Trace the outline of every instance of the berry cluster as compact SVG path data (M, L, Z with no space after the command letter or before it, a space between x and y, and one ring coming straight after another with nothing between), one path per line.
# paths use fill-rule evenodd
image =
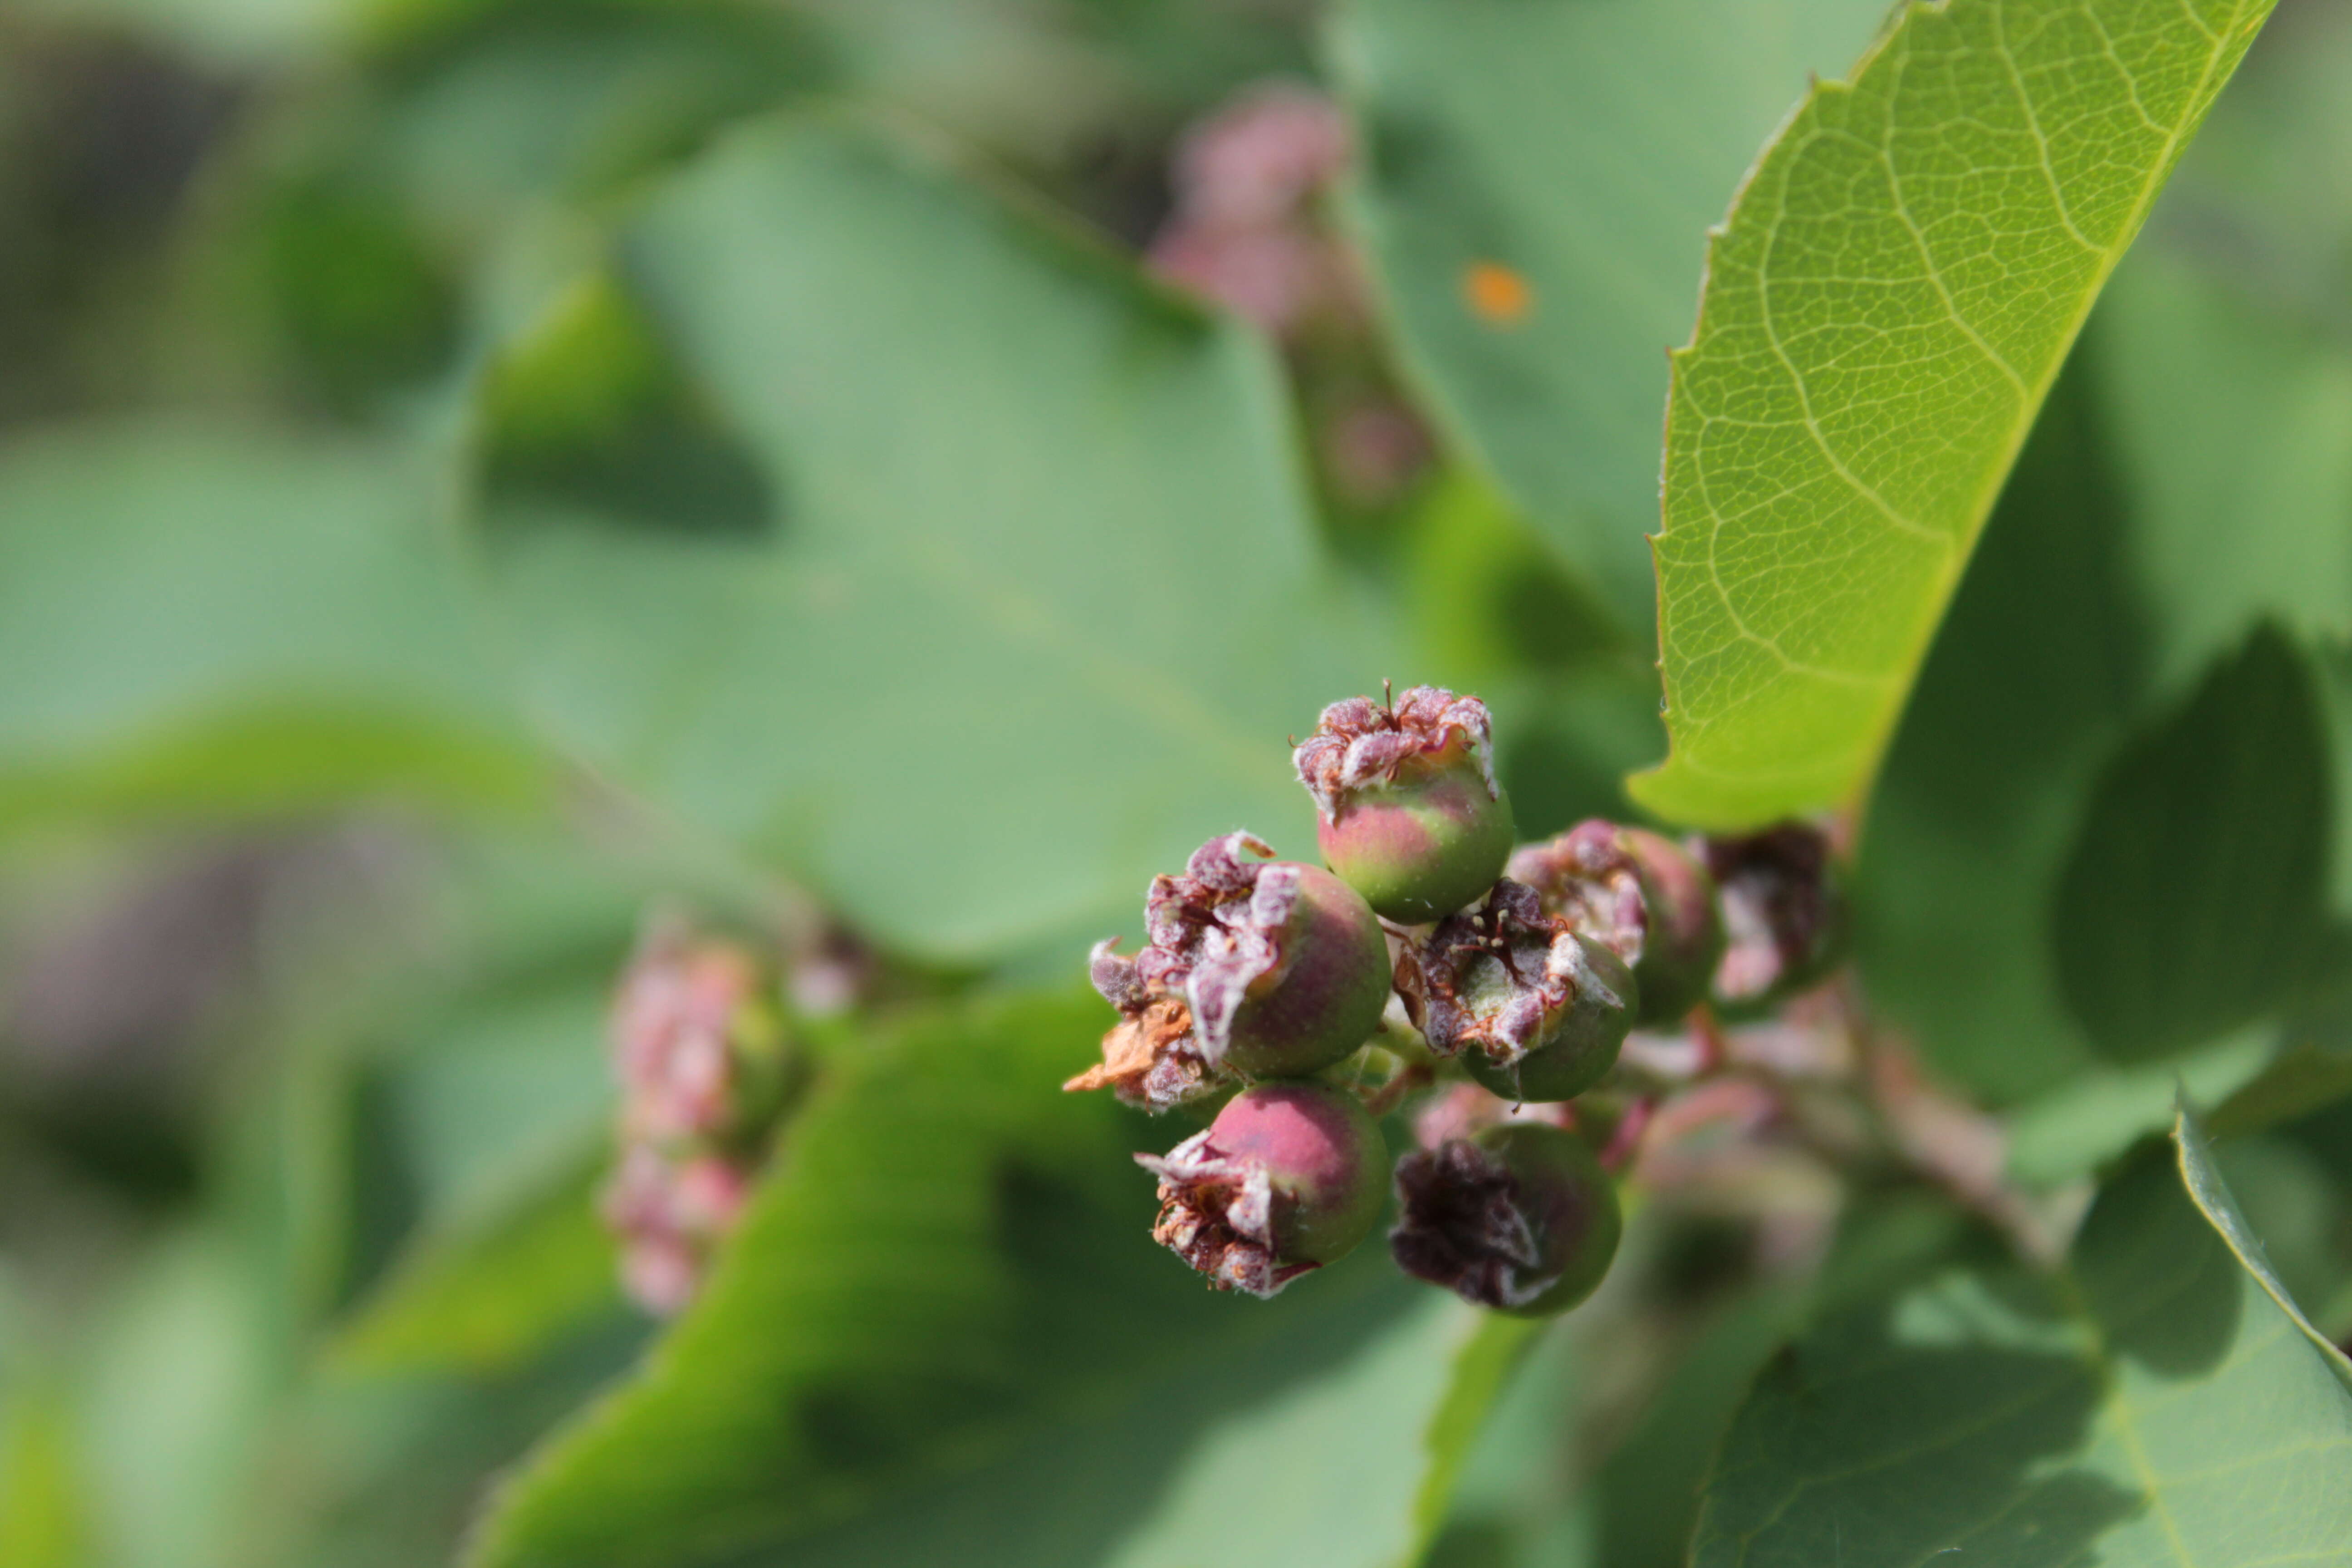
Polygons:
M775 974L745 947L727 940L698 934L673 921L659 921L649 930L622 976L612 1012L615 1064L622 1091L618 1164L601 1197L603 1216L620 1240L623 1284L634 1300L656 1317L675 1314L692 1299L719 1240L734 1226L789 1085L791 1063Z
M1597 820L1515 850L1511 805L1495 773L1489 710L1478 699L1423 686L1397 697L1332 704L1293 760L1318 808L1321 867L1281 860L1255 836L1237 832L1202 845L1180 874L1155 878L1146 900L1147 945L1132 957L1098 943L1090 976L1120 1016L1103 1042L1103 1061L1065 1087L1103 1089L1150 1112L1216 1107L1213 1121L1163 1156L1137 1156L1159 1180L1157 1238L1216 1286L1265 1297L1355 1247L1375 1226L1392 1182L1398 1210L1390 1242L1399 1267L1483 1306L1533 1316L1562 1311L1588 1296L1609 1268L1622 1223L1613 1186L1565 1103L1609 1078L1631 1029L1673 1027L1698 1009L1758 1010L1819 979L1838 959L1843 921L1825 841L1810 826L1681 845L1655 833ZM1454 1082L1419 1120L1423 1147L1391 1166L1375 1116L1412 1089ZM1552 1115L1516 1117L1513 1105L1550 1107Z

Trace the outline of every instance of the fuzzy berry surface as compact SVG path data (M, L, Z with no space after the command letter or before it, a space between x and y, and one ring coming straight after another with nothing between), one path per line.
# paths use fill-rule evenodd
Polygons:
M1327 707L1315 731L1293 754L1297 774L1317 802L1318 847L1328 868L1357 889L1382 918L1412 925L1433 921L1476 900L1503 871L1515 835L1511 807L1494 773L1490 716L1482 701L1438 688L1415 687L1390 704L1358 697Z
M1480 1082L1514 1099L1557 1099L1582 1091L1612 1066L1639 1005L1638 986L1629 967L1606 945L1576 931L1565 918L1546 912L1533 889L1505 878L1478 904L1440 921L1424 938L1403 944L1396 965L1396 987L1412 1021L1440 1057L1459 1058Z
M1387 1182L1386 1152L1377 1126L1350 1092L1315 1084L1271 1083L1247 1089L1226 1104L1209 1127L1162 1156L1137 1155L1138 1163L1159 1177L1160 1213L1152 1235L1217 1288L1270 1298L1297 1278L1345 1256L1369 1234L1380 1215Z
M1475 1304L1518 1316L1545 1317L1565 1311L1588 1298L1606 1275L1622 1236L1622 1216L1615 1190L1589 1147L1573 1133L1538 1123L1517 1122L1488 1129L1400 1160L1395 1175L1401 1215L1391 1234L1391 1252L1400 1268L1414 1277L1451 1289Z
M1751 836L1704 837L1695 847L1717 884L1727 942L1711 986L1717 1005L1736 1016L1756 1012L1818 983L1844 957L1849 928L1843 889L1827 837L1810 824L1785 824Z
M1591 818L1550 840L1521 847L1509 858L1508 876L1536 889L1546 910L1568 920L1577 930L1607 944L1631 966L1642 992L1637 1026L1675 1024L1706 996L1724 951L1724 932L1714 880L1698 859L1671 840L1647 830Z
M1349 1056L1375 1032L1386 1005L1391 973L1386 937L1370 906L1347 884L1321 868L1270 859L1272 848L1245 832L1210 841L1190 858L1184 874L1154 879L1145 910L1151 942L1130 960L1098 943L1089 968L1096 987L1119 1010L1130 1037L1141 1027L1156 1030L1129 1096L1155 1110L1214 1089L1218 1078L1278 1079L1307 1076ZM1118 1083L1107 1044L1106 1082Z

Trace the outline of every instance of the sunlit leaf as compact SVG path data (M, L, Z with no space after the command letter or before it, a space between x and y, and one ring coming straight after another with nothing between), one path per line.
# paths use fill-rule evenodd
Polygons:
M1675 359L1664 465L1664 530L1656 542L1671 755L1633 785L1638 799L1670 818L1727 827L1857 801L1874 775L1947 602L2067 349L2180 153L2269 11L2269 1L1951 0L1912 6L1845 82L1823 82L1766 151L1711 246L1697 330Z
M1717 220L1742 172L1815 73L1842 71L1862 50L1886 11L1885 0L1356 0L1340 8L1331 52L1360 128L1362 174L1346 207L1367 244L1412 370L1453 442L1492 472L1560 552L1596 584L1630 643L1646 645L1657 599L1645 537L1656 528L1659 435L1669 347L1686 338L1706 226Z
M1692 1561L1696 1568L1841 1563L1849 1568L1898 1568L1947 1556L2056 1565L2093 1559L2112 1568L2243 1568L2286 1560L2325 1561L2352 1537L2352 1495L2341 1483L2352 1443L2352 1392L2292 1313L2189 1200L2173 1161L2152 1150L2108 1184L2059 1277L2011 1272L1956 1273L1827 1319L1768 1368L1739 1416L1711 1479Z

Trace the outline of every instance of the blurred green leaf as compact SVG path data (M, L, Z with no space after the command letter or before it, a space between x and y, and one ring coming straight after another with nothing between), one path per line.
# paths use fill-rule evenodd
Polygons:
M2105 1188L2063 1271L2053 1279L2013 1271L1955 1274L1826 1319L1767 1370L1738 1418L1711 1479L1692 1562L1696 1568L1836 1563L1850 1568L1906 1568L1948 1553L1999 1562L2235 1568L2294 1559L2326 1560L2352 1535L2352 1496L2340 1482L2352 1445L2352 1396L2322 1349L2294 1329L2292 1313L2189 1200L2174 1162L2151 1149ZM2184 1136L2183 1163L2200 1158Z
M1306 1281L1271 1307L1212 1296L1146 1237L1150 1180L1133 1169L1128 1151L1171 1141L1099 1098L1059 1095L1053 1086L1090 1056L1104 1012L1098 1000L1028 997L919 1016L878 1037L848 1037L832 1053L704 1294L635 1379L562 1433L505 1488L471 1559L482 1566L698 1562L773 1545L877 1507L950 1461L962 1467L1020 1451L1080 1410L1103 1410L1232 1343L1354 1298L1343 1269Z
M511 806L540 797L541 765L515 735L457 578L431 529L419 473L383 450L226 426L181 424L63 428L16 438L0 455L0 665L13 673L0 699L0 815L283 809L386 791Z
M1118 1568L1188 1568L1210 1563L1238 1568L1283 1568L1307 1562L1344 1568L1410 1568L1442 1523L1460 1465L1535 1325L1482 1314L1454 1300L1425 1296L1417 1309L1329 1375L1284 1390L1276 1398L1206 1431L1131 1533L1106 1561Z
M2153 247L2121 269L2095 322L2105 395L2131 488L2135 541L2131 557L2149 616L2158 678L2184 682L2266 618L2305 638L2352 632L2352 348L2268 300L2247 299L2171 251Z
M2128 583L2128 525L2086 358L2089 343L2053 390L1937 636L1871 806L1856 900L1858 959L1876 1008L1919 1040L1939 1072L2000 1101L2046 1092L2088 1065L2091 1051L2059 995L2047 910L2098 764L2143 700L2141 619ZM2161 1097L2147 1127L2161 1126L2169 1100Z
M2090 1176L2147 1136L2169 1125L2183 1093L2199 1105L2230 1105L2264 1080L2274 1066L2276 1030L2263 1026L2164 1060L2125 1065L2099 1063L2077 1069L2056 1087L2012 1106L2001 1117L2007 1142L2006 1173L2011 1179L2036 1186L2053 1186Z
M1869 786L1978 534L2084 317L2183 149L2269 11L2268 0L2199 0L2158 9L2129 0L1953 0L1909 8L1845 83L1820 85L1759 161L1710 250L1698 327L1675 360L1664 465L1664 529L1657 542L1670 757L1632 784L1637 799L1667 817L1727 828L1856 801Z
M166 1236L146 1253L98 1325L79 1421L89 1458L90 1523L104 1562L126 1568L237 1568L235 1542L270 1402L282 1386L282 1346L274 1341L269 1285L226 1235L197 1226Z
M626 236L631 278L690 378L759 467L772 500L758 530L712 538L652 514L493 496L484 543L537 715L565 745L674 812L785 864L875 937L916 952L969 957L1128 917L1144 883L1213 833L1244 824L1284 846L1306 843L1310 808L1284 767L1283 737L1307 728L1319 705L1389 674L1318 560L1277 377L1260 344L1145 287L1113 258L984 194L926 152L831 119L769 121L730 139L664 191Z
M1339 11L1331 54L1360 127L1364 172L1345 205L1373 262L1409 367L1454 445L1494 474L1561 551L1598 585L1628 642L1646 643L1657 602L1646 538L1657 522L1657 445L1666 386L1665 351L1687 334L1706 228L1719 218L1743 171L1804 89L1810 72L1841 70L1862 51L1886 10L1883 0L1356 0Z
M2336 1376L2347 1395L2352 1395L2352 1359L2312 1324L2276 1275L2262 1239L2255 1235L2216 1163L2213 1152L2196 1116L2185 1106L2179 1115L2173 1133L2180 1175L2194 1204L2280 1313L2288 1318L2311 1350Z
M601 1151L533 1191L479 1206L490 1211L460 1222L446 1222L415 1239L391 1273L337 1334L331 1352L338 1366L363 1371L434 1369L464 1372L497 1372L520 1367L570 1332L619 1308L614 1244L596 1212L594 1198L605 1163Z
M2309 977L2324 940L2331 813L2326 739L2314 674L2300 651L2274 628L2265 626L2210 672L2192 696L2130 738L2102 769L2056 893L2053 931L2061 991L2095 1045L2107 1058L2128 1062L2159 1058L2226 1033L2274 1011Z

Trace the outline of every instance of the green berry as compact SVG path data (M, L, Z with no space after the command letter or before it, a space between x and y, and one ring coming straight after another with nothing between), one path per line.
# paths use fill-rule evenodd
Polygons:
M1738 1014L1758 1010L1818 983L1843 957L1849 931L1843 889L1825 837L1810 825L1786 824L1749 837L1702 838L1695 846L1719 888L1727 944L1711 985L1717 1005Z
M1370 1232L1382 1206L1388 1162L1378 1127L1351 1093L1315 1084L1281 1083L1257 1085L1233 1098L1207 1129L1162 1156L1137 1155L1138 1163L1159 1176L1161 1211L1152 1235L1219 1288L1269 1298L1299 1276L1345 1256Z
M1360 893L1381 917L1402 923L1420 924L1437 920L1478 900L1503 871L1515 835L1510 805L1493 774L1490 716L1482 701L1437 688L1415 687L1388 704L1357 697L1326 708L1315 733L1295 750L1294 765L1318 805L1318 845L1328 867Z
M1389 994L1391 969L1385 934L1370 909L1349 885L1321 868L1263 859L1272 849L1247 833L1236 833L1207 843L1190 858L1184 874L1156 878L1146 901L1150 944L1130 960L1099 944L1090 965L1095 984L1131 1025L1157 1024L1133 1079L1133 1098L1155 1110L1213 1089L1219 1074L1250 1079L1305 1077L1343 1059L1376 1031ZM1137 1031L1112 1035L1131 1046Z
M1461 1058L1474 1077L1498 1094L1518 1100L1566 1099L1587 1089L1612 1066L1639 1005L1639 987L1629 967L1606 944L1575 931L1565 918L1545 913L1534 890L1505 878L1479 904L1441 921L1424 939L1405 944L1397 965L1397 987L1414 1023L1438 1055Z
M1395 1173L1401 1215L1391 1234L1391 1251L1400 1268L1418 1279L1453 1289L1469 1302L1520 1316L1541 1317L1563 1312L1589 1297L1608 1271L1622 1233L1622 1217L1613 1186L1587 1145L1572 1133L1530 1121L1500 1125L1402 1160Z
M1577 930L1610 946L1632 967L1642 994L1636 1026L1672 1026L1705 998L1724 951L1724 931L1713 879L1700 861L1671 841L1647 830L1591 819L1547 842L1519 848L1511 858L1507 875L1536 889L1547 911L1566 918Z

